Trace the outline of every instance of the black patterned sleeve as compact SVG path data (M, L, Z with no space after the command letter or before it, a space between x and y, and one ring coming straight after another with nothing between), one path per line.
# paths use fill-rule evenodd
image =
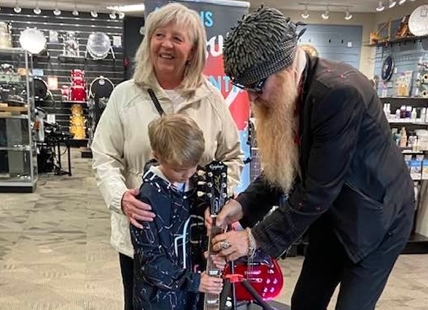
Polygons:
M131 238L134 249L134 278L138 281L144 281L163 290L182 290L194 292L198 292L200 281L200 274L192 272L172 262L160 243L159 236L162 231L166 233L159 224L159 217L157 217L151 222L140 222L144 228L140 229L132 225L130 227ZM144 199L140 194L139 199L151 206L156 214L156 205L148 199Z

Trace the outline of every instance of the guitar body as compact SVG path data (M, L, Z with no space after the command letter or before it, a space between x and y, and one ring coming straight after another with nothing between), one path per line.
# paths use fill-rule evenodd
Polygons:
M264 300L270 300L278 296L283 287L284 283L282 271L276 259L273 259L266 255L264 255L263 259L257 259L256 257L252 263L247 261L247 259L242 259L235 262L234 270L234 274L242 275L263 299ZM239 301L254 301L254 298L239 282L235 283L236 293L236 299ZM230 268L228 265L225 270L225 275L230 274Z

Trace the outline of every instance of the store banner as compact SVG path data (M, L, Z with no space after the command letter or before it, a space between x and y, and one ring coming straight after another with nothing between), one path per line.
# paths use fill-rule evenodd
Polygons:
M204 0L200 1L194 0L183 0L179 1L174 1L182 4L198 12L207 32L207 47L208 55L207 62L204 73L212 84L221 91L228 105L234 119L240 132L241 141L241 145L248 158L249 152L247 142L247 124L249 116L249 102L247 93L232 85L229 77L225 75L223 65L223 42L227 32L231 29L244 14L247 14L250 6L250 2L219 0ZM151 12L172 1L164 0L145 0L145 17ZM239 192L243 190L249 183L249 176L248 167L245 168L242 177L241 184L237 190Z

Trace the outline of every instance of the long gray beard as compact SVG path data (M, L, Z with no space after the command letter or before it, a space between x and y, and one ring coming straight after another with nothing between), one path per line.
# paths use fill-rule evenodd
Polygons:
M265 104L257 104L253 107L256 120L256 130L257 144L259 149L262 169L266 180L273 186L282 188L285 193L289 193L292 187L296 177L300 172L299 159L299 147L296 141L296 136L298 128L298 117L294 116L294 104L281 103L285 105L278 108L267 108ZM290 100L296 100L292 94ZM274 106L279 107L278 103Z

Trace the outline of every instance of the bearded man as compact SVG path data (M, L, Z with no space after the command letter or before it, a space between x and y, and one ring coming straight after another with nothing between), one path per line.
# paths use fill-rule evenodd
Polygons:
M227 232L213 239L213 248L231 260L253 254L255 248L260 248L275 258L281 256L304 232L308 231L309 243L302 270L291 300L291 310L325 310L336 287L340 284L336 310L373 310L398 256L405 246L412 228L415 204L413 184L401 153L392 140L390 129L377 95L368 79L352 66L310 56L297 46L296 25L275 8L262 8L243 17L229 34L224 45L224 63L226 72L237 86L247 90L254 109L257 138L264 173L234 200L227 202L215 221L220 227L238 220L247 230ZM275 211L266 216L274 204L279 206ZM206 218L207 226L212 220Z

